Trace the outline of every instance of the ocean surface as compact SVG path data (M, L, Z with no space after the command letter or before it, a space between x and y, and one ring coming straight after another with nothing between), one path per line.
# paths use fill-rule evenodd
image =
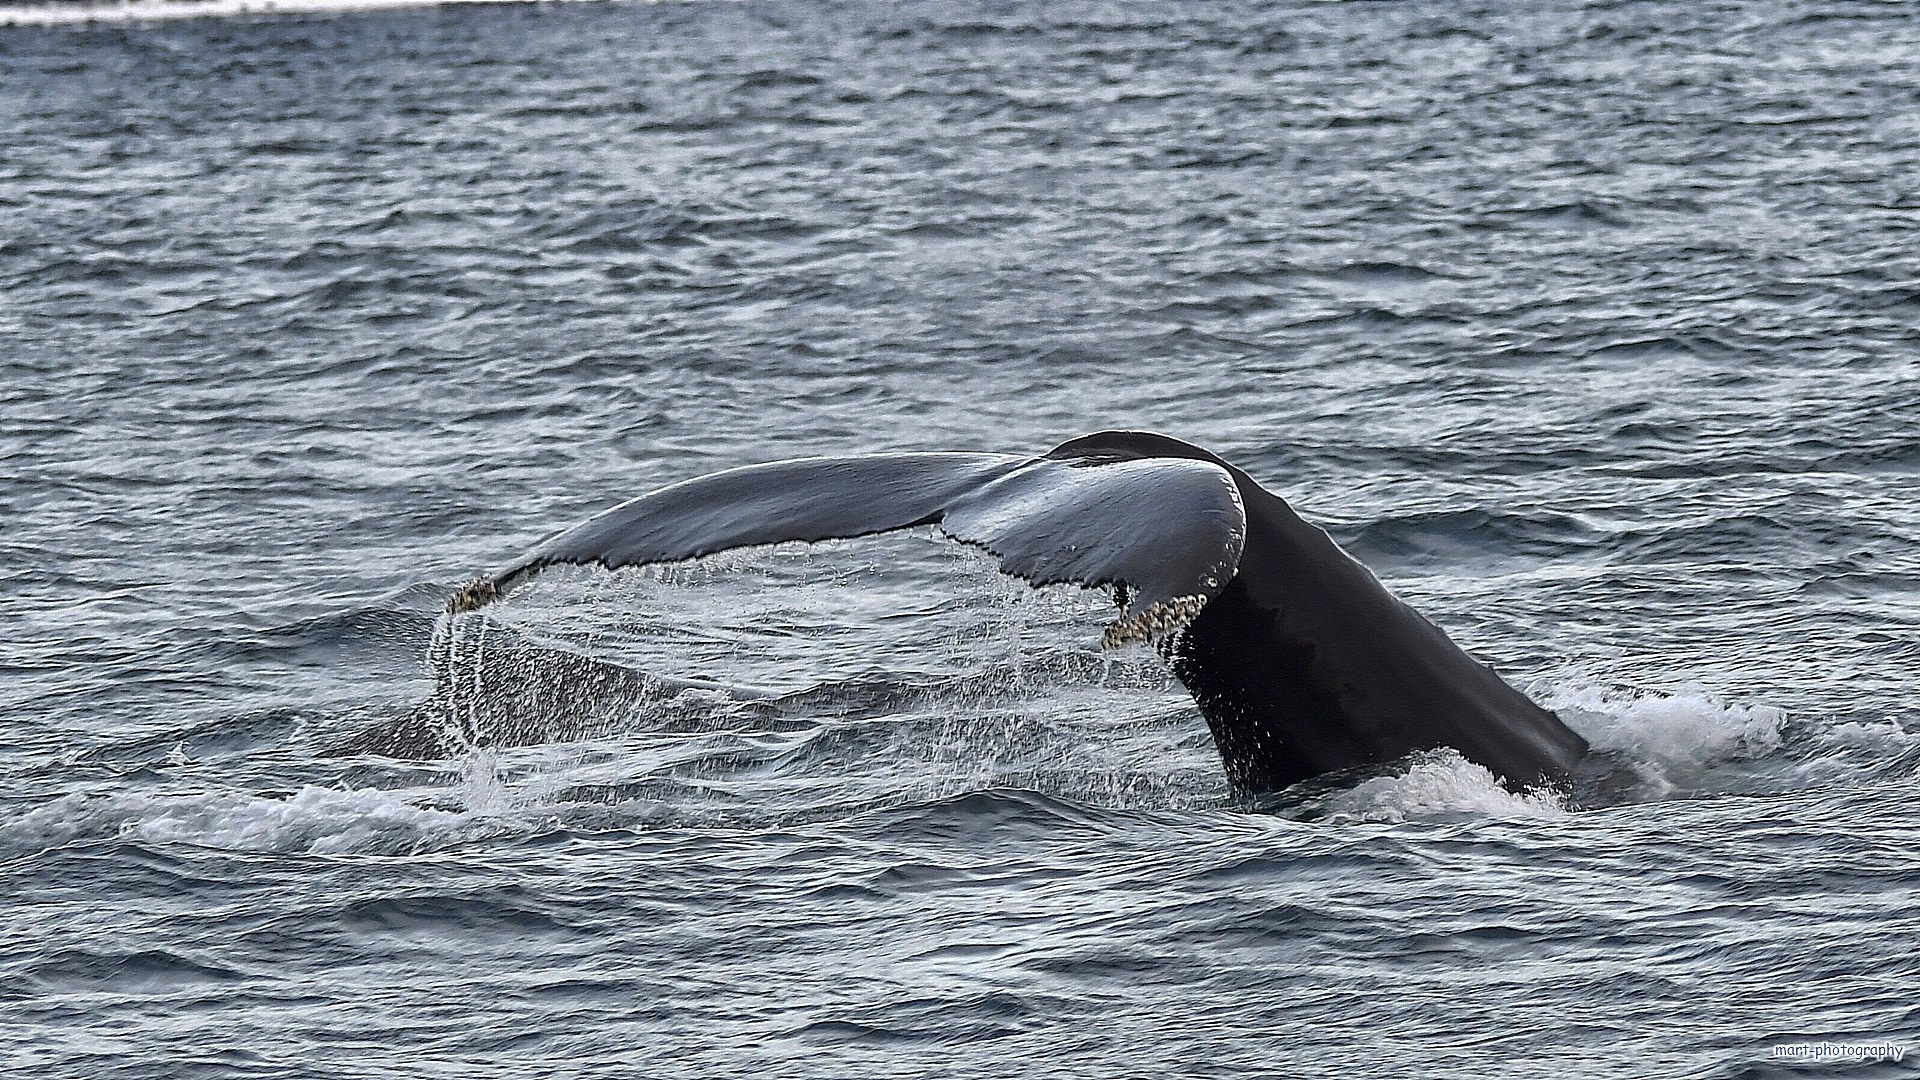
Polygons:
M783 2L453 6L265 14L238 5L0 7L0 1075L28 1077L1871 1077L1920 1074L1920 72L1920 16L1882 2L848 3ZM1593 806L1505 788L1452 753L1423 754L1371 777L1260 800L1229 791L1202 718L1150 648L1101 651L1104 595L1005 580L986 557L923 533L759 550L649 572L553 571L508 599L477 634L631 672L631 693L541 699L550 741L417 763L337 750L427 700L429 646L448 591L587 513L677 479L773 458L922 448L1037 453L1080 432L1155 429L1213 448L1283 495L1455 638L1633 769L1631 792Z

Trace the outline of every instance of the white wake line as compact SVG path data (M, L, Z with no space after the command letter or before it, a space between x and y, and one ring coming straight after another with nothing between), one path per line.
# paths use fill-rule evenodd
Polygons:
M443 7L536 2L532 0L107 0L99 2L0 4L0 26L63 26L204 18L267 17L290 15L338 15L403 8ZM590 0L537 0L539 2L586 2Z

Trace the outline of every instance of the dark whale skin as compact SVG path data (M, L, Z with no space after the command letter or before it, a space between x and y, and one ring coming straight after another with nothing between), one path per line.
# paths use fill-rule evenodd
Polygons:
M1149 433L1112 431L1064 443L1054 454L1199 458L1226 468L1239 490L1248 523L1237 574L1166 649L1175 675L1192 695L1208 723L1231 784L1251 792L1273 791L1325 773L1393 760L1416 751L1449 746L1518 789L1566 780L1589 751L1585 740L1452 642L1442 630L1389 592L1368 569L1241 470L1195 446Z

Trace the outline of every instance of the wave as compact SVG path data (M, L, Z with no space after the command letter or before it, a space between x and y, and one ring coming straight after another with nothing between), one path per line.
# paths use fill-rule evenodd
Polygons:
M1487 768L1468 761L1452 750L1443 750L1414 756L1399 775L1374 777L1310 801L1297 812L1298 816L1322 819L1331 824L1370 822L1400 823L1412 819L1558 817L1571 812L1562 794L1547 790L1516 793L1506 789Z
M1773 794L1873 781L1877 777L1907 775L1920 766L1920 735L1892 721L1794 724L1784 709L1765 704L1727 701L1698 688L1664 692L1604 685L1582 677L1534 689L1540 702L1557 713L1616 764L1616 772L1573 794L1552 790L1509 792L1489 771L1449 750L1422 753L1363 777L1347 776L1314 783L1270 806L1285 816L1334 824L1399 823L1415 820L1549 818L1605 807L1721 795Z
M1383 565L1443 561L1455 564L1497 557L1565 558L1569 553L1604 549L1614 538L1610 531L1592 521L1573 516L1542 511L1520 512L1473 507L1460 509L1414 512L1383 517L1355 528L1334 530L1343 547L1366 563Z
M105 987L117 992L166 992L209 982L235 983L246 979L250 974L235 967L167 950L153 949L129 952L106 949L64 949L44 956L25 970L26 979L38 989L79 994Z
M81 843L109 841L169 846L181 844L230 851L338 854L347 852L405 854L427 846L428 838L466 831L476 817L471 812L424 807L415 803L417 793L308 786L283 794L230 791L180 795L125 793L107 795L69 794L0 824L0 859L27 858L37 852Z
M523 3L527 0L99 0L56 0L40 3L0 4L0 25L31 26L82 26L104 22L131 22L204 18L267 17L292 15L344 15L362 12L406 8Z
M1613 686L1576 678L1537 690L1540 701L1588 738L1596 749L1616 755L1633 774L1634 784L1623 801L1646 802L1711 795L1776 793L1871 780L1877 777L1910 773L1920 761L1920 732L1910 732L1893 719L1825 723L1815 718L1795 719L1784 709L1769 704L1729 701L1696 687L1664 692Z
M1725 701L1697 689L1662 694L1575 680L1546 688L1540 698L1623 766L1626 781L1605 800L1583 805L1556 791L1511 792L1483 768L1448 750L1418 754L1365 777L1348 777L1263 800L1240 799L1227 792L1195 739L1170 760L1163 753L1186 717L1174 716L1130 745L1100 745L1119 731L1012 712L972 722L934 715L854 722L757 744L745 732L726 735L736 753L716 754L703 736L655 746L644 739L476 752L461 760L392 773L388 787L308 784L292 791L69 794L0 824L0 859L23 858L51 848L103 842L313 855L412 854L479 840L524 840L557 831L763 829L831 819L888 834L1025 831L1091 827L1139 814L1252 811L1332 829L1354 824L1561 818L1601 806L1736 794L1776 793L1855 783L1920 765L1920 736L1893 723L1794 724L1778 707ZM1154 784L1149 758L1158 758L1164 774Z

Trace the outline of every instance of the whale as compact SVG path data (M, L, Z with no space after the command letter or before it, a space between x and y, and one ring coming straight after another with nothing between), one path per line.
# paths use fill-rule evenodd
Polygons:
M459 588L447 602L443 626L474 616L547 567L566 564L621 568L686 561L742 547L856 537L926 526L996 557L1001 571L1035 585L1071 584L1111 590L1119 613L1100 635L1104 648L1144 642L1157 649L1204 717L1231 787L1250 793L1276 792L1307 780L1391 763L1423 751L1453 750L1515 790L1567 786L1590 752L1585 740L1389 591L1370 570L1244 471L1201 447L1150 431L1102 431L1069 440L1038 456L952 451L815 457L744 466L683 481L620 503L556 534ZM583 677L561 661L558 682L580 685ZM596 674L594 686L618 688L624 676Z

